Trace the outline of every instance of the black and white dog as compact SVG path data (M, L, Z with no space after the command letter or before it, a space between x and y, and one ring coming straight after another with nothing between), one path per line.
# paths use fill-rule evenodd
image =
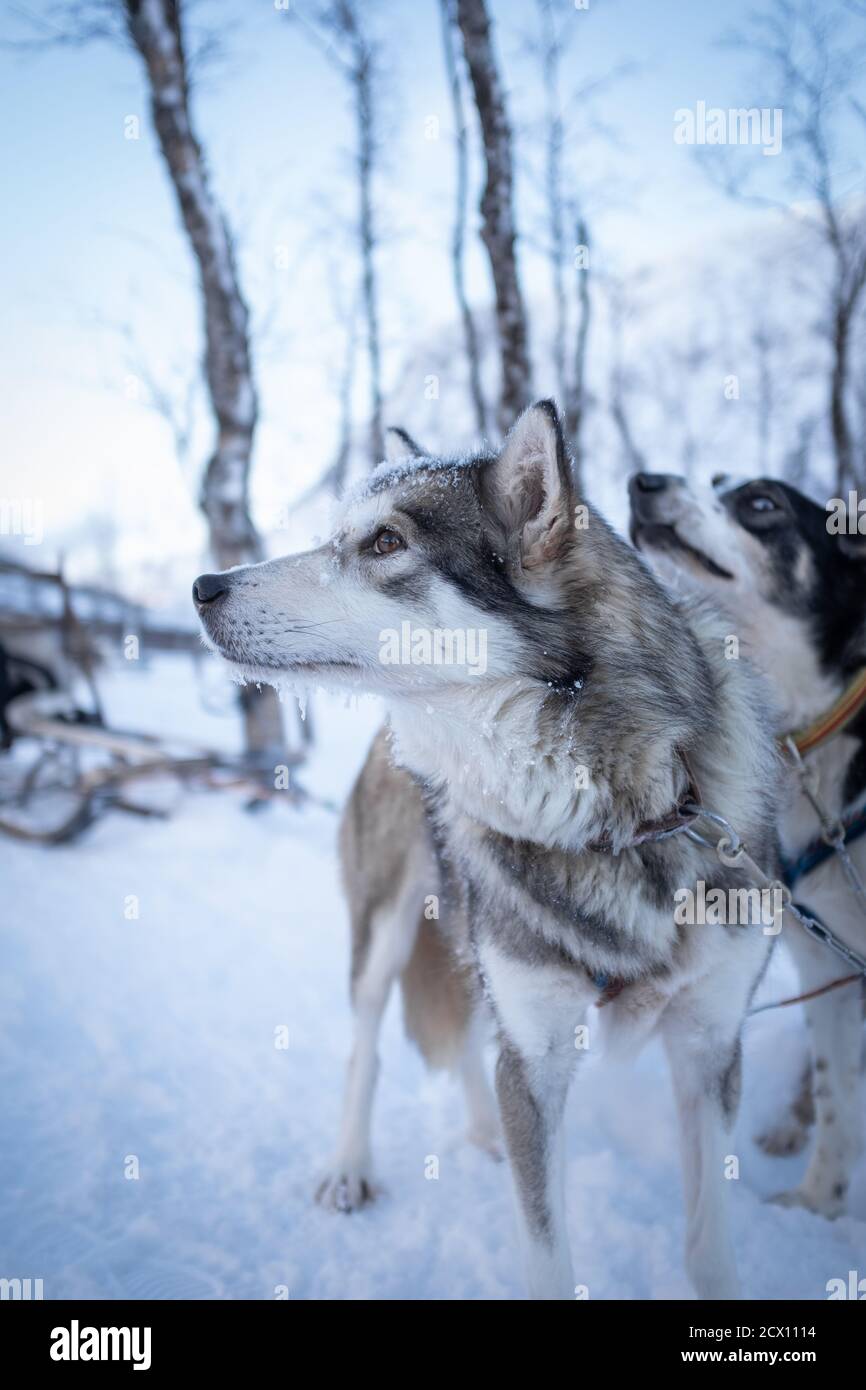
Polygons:
M834 533L826 510L784 483L763 478L737 485L720 476L711 488L698 489L677 476L643 473L630 480L632 541L676 589L709 594L729 612L729 633L771 682L778 713L778 733L807 730L800 742L810 774L817 774L819 796L834 818L846 824L851 858L866 877L866 570L866 538L853 528ZM781 1198L832 1217L843 1210L852 1165L861 1147L859 1080L862 1037L861 988L857 981L805 1002L813 1061L789 1118L763 1140L770 1152L789 1153L804 1147L813 1115L816 1129L809 1165L799 1189ZM861 955L866 954L866 904L859 903L836 856L822 842L820 825L792 766L779 826L793 894ZM805 994L849 974L839 957L792 926L784 935L794 953Z
M774 939L763 918L700 925L677 918L677 895L741 895L749 878L708 843L693 840L696 797L746 836L755 859L769 866L775 855L775 788L779 767L763 683L746 662L724 659L725 628L710 605L673 600L635 552L576 494L560 423L553 404L544 401L522 414L500 451L462 458L410 457L383 465L348 499L333 538L316 550L196 580L194 599L211 644L246 678L276 682L298 678L385 695L399 768L392 768L381 742L353 797L342 840L355 924L354 980L358 1025L340 1153L324 1192L370 1196L367 1132L378 1023L389 983L410 961L424 902L442 897L439 925L481 983L495 1017L500 1046L495 1089L516 1188L528 1287L536 1298L575 1297L564 1218L562 1118L572 1074L589 1048L633 1049L659 1030L670 1058L681 1126L687 1221L687 1264L697 1291L707 1297L736 1297L738 1285L725 1213L727 1152L739 1095L741 1022ZM439 1010L437 1027L465 1027L468 1009Z

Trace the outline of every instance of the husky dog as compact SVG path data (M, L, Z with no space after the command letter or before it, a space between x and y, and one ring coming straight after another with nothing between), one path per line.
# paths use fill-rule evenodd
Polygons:
M632 540L675 585L710 594L731 611L730 633L740 638L743 650L769 677L779 714L779 733L799 729L828 711L866 664L866 537L830 533L827 511L784 483L762 478L737 485L721 474L710 489L695 489L680 477L642 473L630 480ZM806 1146L809 1124L816 1118L816 1132L808 1168L799 1187L779 1199L832 1217L843 1211L851 1169L860 1148L859 1085L862 1021L860 988L855 982L804 1003L810 1029L814 1082L810 1065L789 1118L760 1141L772 1153L794 1153ZM781 849L797 875L794 894L861 955L866 951L866 921L836 857L821 852L819 823L792 768L780 818ZM818 773L820 796L833 816L852 819L866 803L866 708L842 732L805 754L807 765ZM786 932L806 994L850 973L838 956L793 926ZM851 856L866 876L866 839L851 843ZM803 855L817 840L819 853Z
M427 823L407 837L437 860L385 865L400 888L370 886L384 867L355 852L357 912L367 917L356 994L375 954L392 959L383 975L403 967L375 901L401 903L410 943L423 895L409 885L426 876L448 897L442 921L465 937L453 949L470 957L496 1021L499 1043L495 1090L515 1184L527 1285L534 1298L575 1297L564 1218L562 1118L572 1073L589 1048L634 1049L658 1029L668 1050L681 1126L687 1221L687 1268L702 1297L736 1297L737 1279L725 1212L725 1159L739 1094L742 1017L767 960L773 935L757 924L686 925L677 919L677 894L716 888L733 895L748 886L748 877L708 844L692 840L696 798L747 837L753 857L769 867L775 859L774 788L779 768L761 681L745 663L724 660L724 626L706 604L680 605L656 581L638 555L577 497L557 410L545 401L522 414L499 452L454 459L419 456L381 465L348 499L333 539L313 551L197 579L193 595L210 643L246 678L276 682L299 678L385 694L396 756L422 790ZM471 633L484 638L485 662L459 661L460 635L468 655ZM369 1034L369 1027L352 1104L371 1083ZM437 659L436 633L450 635L457 659ZM393 784L381 766L383 815Z

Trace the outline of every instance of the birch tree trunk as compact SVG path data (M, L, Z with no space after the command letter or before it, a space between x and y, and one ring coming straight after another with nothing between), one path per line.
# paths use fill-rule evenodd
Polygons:
M456 136L456 181L454 226L452 236L452 265L455 293L462 322L468 369L469 387L478 433L483 438L487 433L487 415L481 382L479 346L477 328L465 288L465 241L468 189L468 151L466 121L463 98L463 87L455 50L455 33L456 17L455 0L440 0L445 66L451 97Z
M480 124L485 157L486 181L480 204L482 219L481 236L489 257L494 285L502 380L497 423L502 434L510 427L519 412L530 402L532 387L528 348L527 319L516 266L512 139L498 67L492 44L491 27L485 0L457 0L457 16Z
M554 374L561 405L565 406L567 390L566 346L568 319L565 277L566 269L566 254L565 213L563 203L562 157L565 134L561 108L560 79L562 48L556 28L550 0L537 0L541 30L540 61L546 107L545 112L545 171L544 178L549 240L548 257L550 264L554 314L554 329L552 343Z
M833 357L830 388L830 417L836 467L836 483L837 495L842 496L847 486L866 486L866 475L858 476L847 403L852 327L860 299L866 286L866 251L862 251L858 264L840 266L839 280L848 272L845 285L836 290L833 304L831 337Z
M372 53L361 35L353 7L345 3L345 8L355 26L356 64L353 76L355 90L358 148L357 162L359 191L359 232L361 255L363 296L367 329L367 342L370 376L370 461L373 468L384 458L383 411L381 376L381 351L375 259L376 243L372 190L376 148L375 139Z
M566 50L561 26L556 17L555 0L536 0L541 32L539 44L540 71L545 95L544 143L545 149L544 185L547 219L547 254L550 266L554 321L552 343L553 370L566 433L572 452L576 486L580 489L583 459L583 429L586 413L586 357L591 318L591 303L589 291L588 230L584 220L577 215L577 198L566 193L567 176L564 167L567 134L562 112L561 76ZM575 280L566 282L566 270L570 257L574 257ZM574 221L575 245L569 249L567 224ZM573 322L573 350L569 352L569 332Z
M589 288L589 233L586 223L579 219L576 225L576 248L585 248L587 255L585 264L576 266L577 286L577 319L572 370L567 374L563 402L566 433L572 449L577 485L581 485L584 456L584 427L587 403L586 368L588 342L591 319L591 302Z
M263 559L262 545L249 511L248 488L251 454L258 409L251 359L248 310L241 291L231 236L224 216L212 192L203 151L192 127L180 0L124 0L128 32L146 67L154 128L177 200L183 225L198 268L205 338L204 373L216 425L215 449L206 466L199 502L209 524L211 549L220 569ZM268 756L283 749L284 739L279 703L274 690L245 688L241 697L248 751Z

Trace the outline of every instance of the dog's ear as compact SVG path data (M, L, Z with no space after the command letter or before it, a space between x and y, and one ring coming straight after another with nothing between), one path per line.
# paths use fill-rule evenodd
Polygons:
M386 430L385 439L385 457L387 462L394 463L408 456L413 457L424 457L425 453L408 432L401 428L391 426Z
M509 551L516 550L523 568L529 570L556 559L563 553L573 535L575 498L570 462L558 413L554 401L544 400L527 409L518 419L506 439L498 458L489 465L484 478L485 502L506 534Z

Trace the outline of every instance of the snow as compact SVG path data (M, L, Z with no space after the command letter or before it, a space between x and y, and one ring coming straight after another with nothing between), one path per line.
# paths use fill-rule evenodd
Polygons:
M373 1207L348 1217L320 1211L311 1196L335 1138L351 1029L347 993L348 942L334 856L335 816L324 809L295 810L278 805L252 816L231 793L189 793L168 824L110 814L75 846L50 850L0 841L5 906L0 994L0 1083L4 1099L0 1209L4 1276L42 1278L46 1297L272 1298L283 1285L293 1299L503 1299L522 1297L507 1169L466 1144L461 1096L449 1076L430 1075L402 1033L399 1004L392 1000L383 1034L381 1080L373 1129L378 1176L386 1190ZM568 1201L576 1277L594 1299L690 1298L681 1256L682 1220L673 1103L662 1054L654 1044L630 1067L588 1066L570 1098L568 1124ZM808 1213L767 1204L766 1196L796 1183L806 1158L769 1159L750 1139L792 1093L806 1047L799 1009L761 1015L747 1026L745 1101L735 1142L741 1178L732 1185L734 1234L747 1298L824 1298L827 1280L866 1270L866 1162L860 1161L850 1195L851 1215L831 1223ZM109 713L118 724L232 743L235 721L201 709L187 660L167 657L149 668L116 670L104 684ZM302 779L324 799L341 799L361 763L381 714L374 702L345 703L316 696L317 749ZM761 1000L794 991L792 968L778 952ZM130 1155L138 1159L138 1179L123 1176ZM431 1155L438 1158L438 1180L425 1177ZM139 899L138 918L127 916L131 894ZM288 1046L274 1045L285 1027Z
M408 454L400 459L384 459L365 477L358 480L344 491L340 504L345 508L366 497L371 489L386 482L394 486L418 477L433 475L440 486L458 486L462 472L472 468L480 455L474 453L457 455L446 455Z

